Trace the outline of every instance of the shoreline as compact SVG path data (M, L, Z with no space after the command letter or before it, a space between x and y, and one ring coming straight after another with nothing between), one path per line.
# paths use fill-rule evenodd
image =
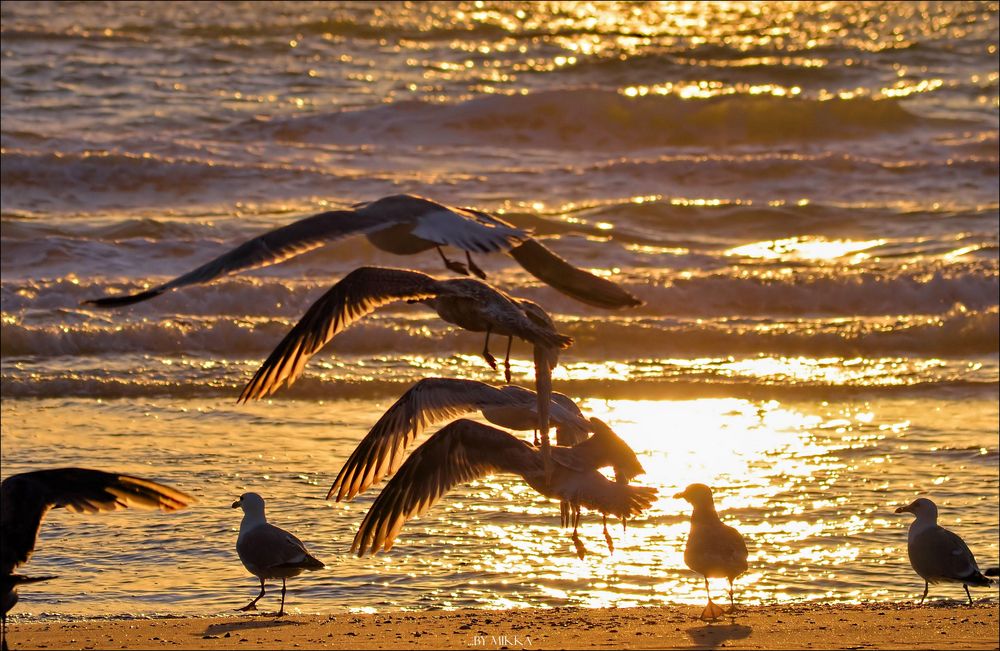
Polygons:
M163 617L152 619L87 619L71 621L8 622L8 641L12 648L67 649L133 649L362 648L462 649L639 648L812 648L819 649L962 648L995 649L1000 645L1000 602L983 600L971 606L952 601L932 602L920 608L911 602L899 603L825 604L821 602L745 607L737 615L709 623L698 620L699 606L672 606L586 609L570 607L545 609L426 611L400 611L376 614L290 615L278 618L272 614L196 617Z

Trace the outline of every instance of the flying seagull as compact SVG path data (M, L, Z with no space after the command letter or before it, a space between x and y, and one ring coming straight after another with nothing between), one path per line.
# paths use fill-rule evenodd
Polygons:
M711 600L708 578L725 578L729 580L730 613L735 611L733 580L748 569L748 551L742 536L736 529L722 523L716 511L711 488L706 485L696 483L688 486L684 491L674 495L674 499L684 499L693 505L691 527L684 554L685 563L690 569L703 576L709 601L701 614L701 619L718 619L725 611Z
M106 297L89 300L83 303L105 308L118 307L141 302L172 290L195 284L207 283L223 276L275 264L348 236L363 234L377 248L393 254L408 255L436 249L448 269L464 274L472 273L485 280L485 275L472 260L471 253L507 253L516 259L525 270L557 290L581 302L601 308L616 309L641 305L641 301L615 284L571 265L522 230L488 213L468 208L450 207L419 196L399 194L356 205L350 210L329 211L308 217L258 236L193 270L158 286L136 294ZM448 259L440 247L448 245L465 250L467 265Z
M18 601L16 587L21 584L51 579L56 577L25 577L14 573L19 566L27 562L32 555L42 520L49 509L64 507L75 512L91 514L130 507L155 508L168 512L182 509L196 501L192 497L165 485L140 477L81 468L59 468L22 473L9 476L0 483L0 538L2 545L0 556L0 604L3 622L3 648L6 649L5 633L7 613Z
M650 506L656 494L653 488L627 485L622 476L614 483L595 470L605 465L625 464L624 441L600 433L573 447L552 446L551 451L554 464L551 479L547 481L541 450L505 431L461 418L444 427L417 448L376 498L362 522L350 550L359 556L390 550L405 521L427 511L455 486L495 473L517 474L542 495L570 503L573 510L573 540L581 559L586 552L578 534L581 506L598 511L605 515L605 536L611 546L606 528L606 516L612 514L624 519L639 514ZM635 476L643 471L637 460L627 473Z
M538 430L537 396L535 392L515 385L497 387L474 380L442 378L425 378L413 385L387 410L359 444L336 478L326 499L350 500L399 468L407 448L428 427L438 422L458 417L472 411L480 411L487 420L502 427L518 430ZM593 427L569 397L553 391L550 403L550 417L556 428L558 445L569 446L585 440Z
M926 498L918 498L906 506L897 508L894 513L910 512L916 516L909 528L907 549L910 562L914 570L925 582L925 589L919 605L925 601L931 583L962 583L971 606L973 602L968 586L988 587L993 582L981 573L972 552L959 536L937 524L938 510L934 502Z
M260 593L246 606L238 610L245 611L256 610L256 602L265 595L265 579L282 579L281 604L278 616L283 615L286 590L286 580L307 571L322 569L325 565L310 554L302 542L292 534L266 522L264 500L258 494L250 492L244 494L232 504L232 508L242 507L244 514L241 524L236 546L241 561L248 571L260 579Z
M395 472L402 462L406 449L428 426L478 409L486 419L496 425L515 430L535 430L535 447L540 445L537 392L514 385L498 387L472 380L441 378L425 378L414 385L384 414L357 447L339 473L327 495L327 499L350 500L386 476ZM569 397L553 391L549 404L551 420L556 424L557 444L567 447L583 442L591 432L605 434L606 440L621 440L604 422L596 418L585 419L579 408ZM641 465L632 450L622 442L616 465L616 477L629 479L641 473ZM561 502L561 511L566 525L571 512L569 503Z
M417 271L377 267L360 267L346 276L316 301L273 351L243 390L239 398L241 402L266 397L284 385L291 385L301 373L308 359L338 334L355 322L380 307L398 301L426 304L435 310L442 319L467 330L487 333L482 355L494 369L497 364L488 349L490 334L520 338L543 348L555 350L570 347L572 339L557 332L551 319L541 307L530 301L512 297L480 280L472 279L455 279L439 280Z

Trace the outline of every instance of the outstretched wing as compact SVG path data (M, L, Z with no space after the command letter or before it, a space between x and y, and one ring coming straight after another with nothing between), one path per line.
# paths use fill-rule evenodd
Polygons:
M0 522L2 541L2 562L0 573L9 574L18 566L27 561L32 553L42 518L49 509L64 507L76 512L93 513L131 507L158 508L164 511L173 511L184 508L195 501L192 497L165 485L139 477L79 468L61 468L11 475L0 484Z
M238 402L265 397L285 384L291 385L300 374L307 360L335 336L354 322L383 305L402 299L417 300L434 296L437 292L437 281L431 276L415 271L375 267L360 267L346 276L313 304L299 321L277 346L241 392Z
M372 505L361 524L352 544L351 551L359 556L390 549L403 524L410 518L423 514L454 486L497 472L509 472L523 476L540 472L541 460L532 447L509 433L461 418L440 430L415 450L381 492Z
M525 270L560 292L586 304L607 309L617 309L640 306L644 302L617 285L572 265L534 239L528 239L508 252Z
M379 230L396 222L389 220L378 219L351 211L331 211L311 216L256 237L195 269L172 280L140 293L87 300L83 303L104 308L125 306L150 299L167 291L194 284L208 283L222 276L278 263L319 247L325 244L351 235Z
M336 501L352 499L388 474L394 473L402 462L404 451L424 429L439 421L456 417L471 411L502 407L522 406L521 398L484 383L471 380L440 378L428 378L419 381L399 398L384 414L359 444L339 473L327 495L327 500L336 495Z

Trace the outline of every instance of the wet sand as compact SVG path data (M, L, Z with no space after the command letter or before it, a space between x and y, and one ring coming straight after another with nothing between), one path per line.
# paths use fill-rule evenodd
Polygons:
M858 605L808 604L748 607L737 617L710 624L695 619L701 608L683 606L618 609L559 608L546 610L401 612L384 614L293 615L280 618L265 614L230 617L89 620L72 622L17 623L10 627L10 642L14 648L71 649L125 649L384 648L426 649L681 648L732 648L899 649L998 648L1000 607L995 601L964 605L949 601L918 607L910 603L870 603Z

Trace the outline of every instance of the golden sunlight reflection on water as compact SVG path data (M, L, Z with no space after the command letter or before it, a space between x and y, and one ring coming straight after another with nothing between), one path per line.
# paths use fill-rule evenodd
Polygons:
M750 552L750 571L736 582L738 598L747 603L823 598L845 601L916 594L920 587L905 562L905 521L891 510L922 492L936 497L944 519L959 530L984 564L994 564L997 554L995 506L981 499L984 483L996 489L996 401L907 399L790 402L737 399L635 400L581 398L583 411L607 421L636 451L646 471L636 482L659 489L650 512L623 527L616 519L608 523L616 550L606 549L599 516L585 512L580 532L590 555L578 560L567 530L559 528L558 504L541 497L516 477L498 474L453 489L425 515L407 522L390 553L360 560L347 553L354 533L379 486L349 503L326 502L324 493L346 457L391 400L282 401L236 407L230 401L151 399L132 405L118 401L5 401L3 405L4 472L16 472L42 457L54 465L70 465L82 454L95 466L132 471L172 483L195 494L200 503L167 519L129 510L88 521L60 510L49 514L31 570L38 574L60 574L61 584L33 592L49 612L82 614L115 611L206 613L231 609L234 595L254 588L233 551L239 517L228 507L234 496L249 489L267 495L271 520L300 536L329 568L296 581L294 607L303 612L376 609L699 603L704 599L702 582L682 563L691 507L671 496L693 481L713 485L720 517L744 533ZM721 599L725 582L712 582L716 597ZM960 428L952 423L956 409L964 413Z

